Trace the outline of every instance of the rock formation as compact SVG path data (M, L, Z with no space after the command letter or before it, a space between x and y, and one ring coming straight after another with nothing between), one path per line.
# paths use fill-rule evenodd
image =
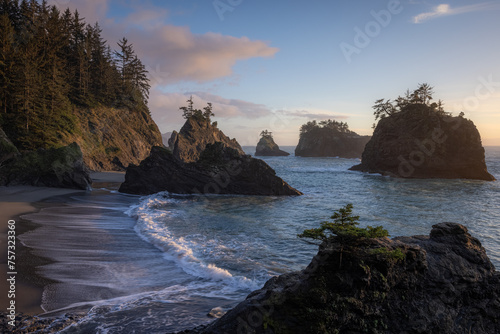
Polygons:
M375 130L372 138L367 144L363 153L361 164L350 168L354 170L406 178L460 178L486 180L490 181L495 179L487 170L484 151L479 133L473 122L460 116L455 117L442 113L437 112L429 106L422 104L415 104L408 107L399 112L380 120Z
M268 134L270 135L262 135L257 145L256 150L255 156L286 156L290 155L289 153L279 149L279 147L274 141L272 135Z
M85 190L90 189L92 182L87 169L83 161L82 153L78 144L74 143L67 146L55 149L40 149L36 151L24 152L8 160L0 166L0 185L26 185L52 187L81 189Z
M318 253L305 270L272 278L259 290L253 292L241 303L210 325L182 333L201 333L205 334L226 333L378 333L474 333L479 334L500 333L500 273L496 271L478 240L470 235L464 226L453 223L442 223L434 226L429 236L365 239L348 246L334 242L323 242Z
M76 130L71 134L64 134L60 144L69 144L75 141L81 148L84 162L90 169L95 171L112 170L122 171L130 164L137 164L148 156L152 147L162 145L161 133L149 114L143 110L131 110L127 108L102 108L76 109L72 112L76 118Z
M10 140L5 133L1 127L0 130L0 167L6 161L13 158L15 156L19 154L18 150L15 146Z
M348 130L346 123L327 120L318 124L314 121L306 124L302 126L299 142L295 150L295 155L305 157L330 157L353 158L360 158L366 143L370 140L370 136L361 136L352 131Z
M275 171L263 161L246 155L241 155L239 151L219 142L212 144L207 144L196 162L187 163L178 158L168 149L157 147L153 148L149 157L138 166L128 166L124 181L120 187L119 192L145 195L165 191L182 194L189 194L198 193L260 195L301 195L302 193L291 187L284 181L276 175Z
M221 142L226 146L236 150L243 155L245 154L238 142L234 139L231 139L224 134L221 130L217 128L216 123L211 123L210 119L191 117L189 117L179 132L173 132L168 144L174 156L184 162L194 162L198 160L201 153L205 148L207 144L212 144L217 142Z

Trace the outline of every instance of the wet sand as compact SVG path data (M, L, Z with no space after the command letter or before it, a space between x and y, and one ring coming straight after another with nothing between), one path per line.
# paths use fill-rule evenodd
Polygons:
M7 257L8 245L7 241L8 225L9 220L15 220L16 236L38 227L36 225L20 218L23 214L34 212L50 204L42 201L55 196L67 195L84 191L80 190L55 188L23 186L13 186L11 187L0 187L0 311L6 311L11 299L8 298L9 286L7 280L8 276ZM15 297L16 313L37 314L43 313L41 302L43 287L47 282L44 278L37 275L36 270L37 266L47 263L50 260L34 256L29 248L25 247L16 239L16 286ZM94 188L105 188L116 191L124 178L124 172L98 172L91 174ZM58 197L59 201L65 197Z

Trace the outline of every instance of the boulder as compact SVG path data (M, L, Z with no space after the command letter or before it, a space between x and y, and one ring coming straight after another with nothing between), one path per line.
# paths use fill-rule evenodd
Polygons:
M256 150L255 156L286 156L290 155L289 153L279 149L279 147L274 141L272 137L273 136L262 136L257 145Z
M496 271L478 240L469 234L466 227L453 223L442 223L433 226L430 236L366 239L347 245L342 245L334 240L321 245L318 253L305 270L272 278L259 290L253 292L242 302L219 319L207 326L181 332L186 334L245 333L379 333L474 333L479 334L500 333L500 273Z
M138 166L129 166L125 176L125 182L120 186L119 192L146 195L164 191L181 194L231 194L254 195L301 195L302 193L291 187L284 181L276 175L275 171L263 161L246 155L241 155L239 151L220 142L212 144L207 144L196 162L187 163L178 158L168 149L154 146L149 157Z
M484 151L479 133L473 122L460 116L454 117L444 113L438 113L428 106L421 104L417 104L380 120L371 139L367 144L363 153L361 164L352 167L351 170L367 172L406 178L447 178L452 179L459 178L484 180L491 181L496 179L487 170Z
M19 154L18 150L15 146L10 140L5 133L1 127L0 130L0 166L6 161L13 158L14 157Z
M8 186L13 185L25 185L80 189L90 189L92 182L88 170L83 161L82 151L76 142L69 145L55 149L40 149L36 151L23 152L0 167L0 184Z

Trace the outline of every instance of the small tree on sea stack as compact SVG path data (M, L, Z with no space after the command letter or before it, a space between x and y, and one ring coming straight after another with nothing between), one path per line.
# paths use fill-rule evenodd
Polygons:
M307 238L320 241L321 243L326 242L339 243L341 246L340 261L339 267L342 262L342 253L345 246L350 246L355 244L355 241L368 238L380 238L389 236L389 232L381 226L372 227L368 226L364 228L357 227L358 223L359 217L352 214L353 204L347 204L346 206L334 212L331 218L334 222L326 221L322 222L319 228L308 229L297 236L301 238ZM318 244L315 242L311 242L309 243Z
M192 96L190 96L190 97L187 101L189 106L185 107L185 106L178 108L183 111L183 117L186 119L190 119L188 118L194 117L197 119L204 119L210 121L211 117L214 116L212 104L212 103L208 102L206 107L203 108L203 111L199 109L194 109L193 105L194 105Z
M267 130L263 130L260 134L260 136L264 138L268 138L272 139L273 138L272 136L272 132L271 132L266 129Z

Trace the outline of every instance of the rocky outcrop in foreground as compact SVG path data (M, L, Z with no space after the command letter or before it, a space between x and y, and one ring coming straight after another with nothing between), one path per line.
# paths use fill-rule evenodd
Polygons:
M275 171L264 162L244 154L243 150L235 139L229 139L211 120L201 116L193 116L188 118L179 133L174 131L169 141L169 149L158 147L153 148L149 157L141 162L139 166L128 166L125 177L125 181L118 191L133 194L151 194L163 191L168 191L172 193L187 194L199 193L208 194L282 195L301 195L302 193L291 187L284 181L276 175Z
M256 150L255 156L287 156L291 155L289 153L279 149L279 147L274 141L272 136L262 136L257 145Z
M241 303L222 317L208 326L184 333L218 334L223 333L376 333L470 333L481 334L500 333L500 273L496 271L478 240L469 234L466 227L453 223L442 223L434 226L429 236L398 237L391 240L386 238L360 240L355 244L343 247L337 242L323 243L318 253L305 270L272 278L259 290L253 292Z
M291 187L284 181L276 175L275 171L263 161L246 155L241 155L238 150L226 146L222 143L207 144L196 162L186 163L176 157L168 149L157 147L153 148L149 157L138 166L130 166L125 176L125 182L120 186L119 192L145 195L165 191L181 194L194 194L198 193L209 194L280 195L301 195L302 193Z
M65 188L81 189L85 190L91 188L92 181L88 171L83 161L82 153L79 146L75 143L56 149L40 149L36 151L25 152L17 154L0 165L0 185L8 186L17 185L26 185Z
M361 165L352 166L351 170L408 178L443 178L452 179L459 178L484 180L491 181L496 179L487 170L484 150L479 133L473 122L460 116L455 117L434 111L431 107L422 104L411 105L400 112L380 120L375 130L372 138L367 144L363 153Z
M213 123L208 119L197 117L189 117L179 132L174 131L168 142L168 145L176 158L186 163L198 161L201 153L208 144L213 144L219 142L228 147L235 149L239 154L244 155L245 153L237 141L226 136L217 126L215 122Z

